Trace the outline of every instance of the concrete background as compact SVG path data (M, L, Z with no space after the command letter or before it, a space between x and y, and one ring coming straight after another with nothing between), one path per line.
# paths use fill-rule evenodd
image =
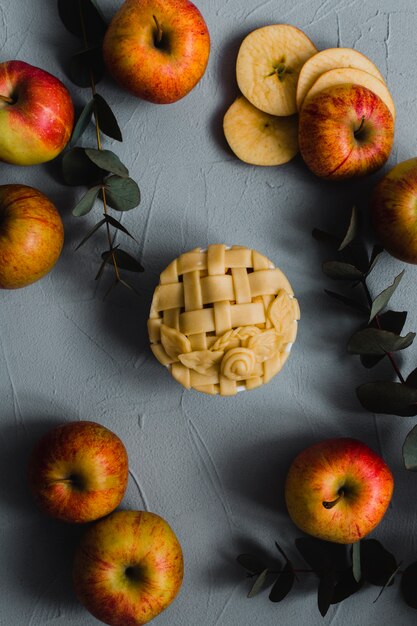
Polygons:
M353 389L361 382L392 375L387 365L368 372L344 349L359 320L326 297L322 289L336 287L320 271L327 252L311 238L312 227L342 229L353 202L365 211L370 190L380 175L341 184L322 183L307 172L300 158L281 168L255 168L241 163L229 152L222 134L222 115L237 93L234 70L237 51L242 38L257 26L288 21L306 31L318 48L348 46L365 53L379 66L393 94L398 112L395 145L388 166L417 154L416 38L417 16L414 0L244 0L201 0L197 3L206 20L213 40L210 62L203 80L189 96L175 104L161 107L135 100L106 78L98 89L114 108L125 138L123 145L106 139L105 146L115 150L141 187L142 206L122 218L140 244L125 244L144 261L146 273L133 279L141 298L121 289L103 303L104 283L98 286L93 280L105 241L98 236L76 253L75 245L100 216L99 206L88 218L73 218L70 212L82 190L62 186L57 163L28 168L0 164L0 183L25 183L39 188L56 202L65 223L66 241L63 255L50 276L25 289L0 293L0 589L0 622L2 626L85 626L97 623L77 602L71 589L70 572L73 550L81 530L46 519L35 508L27 491L25 474L28 455L37 438L56 423L80 419L96 420L117 432L128 448L131 476L123 508L146 508L167 518L183 545L186 568L184 584L176 602L154 622L159 625L252 626L315 624L350 625L414 624L417 614L401 601L398 583L373 604L378 590L370 587L329 611L325 619L318 614L314 581L307 575L281 605L270 604L266 594L247 600L248 581L234 559L254 543L273 553L276 539L302 568L292 541L300 534L286 516L282 489L287 467L295 454L310 443L334 436L357 436L382 454L396 475L394 502L374 535L407 564L417 558L415 493L417 476L402 469L401 446L415 419L373 416L360 408ZM298 339L285 369L269 385L231 399L215 398L183 390L154 359L148 348L146 322L151 296L161 270L182 251L215 241L248 245L269 256L289 276L303 311ZM78 107L85 103L90 92L73 87L64 72L70 55L78 51L79 41L66 32L59 20L55 3L48 0L0 0L0 60L21 59L50 71L67 83ZM416 268L409 266L393 301L393 308L410 310L405 330L417 330ZM385 256L371 280L374 295L387 286L405 265ZM416 366L416 347L409 348L400 359L405 374ZM99 0L109 19L121 4L119 0ZM83 138L84 146L95 146L92 128Z

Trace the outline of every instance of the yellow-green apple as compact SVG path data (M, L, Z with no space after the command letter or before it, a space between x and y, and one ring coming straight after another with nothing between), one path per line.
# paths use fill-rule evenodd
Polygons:
M329 87L306 99L300 112L299 127L299 142L301 155L311 171L318 176L329 179L343 179L368 174L377 170L387 161L392 148L394 136L394 121L392 115L380 97L362 85L350 84L343 84Z
M64 228L59 214L55 206L46 196L36 189L25 185L10 184L0 186L0 289L12 289L26 286L41 278L49 272L58 260L62 249L64 237Z
M373 225L378 237L385 248L392 256L409 263L417 264L417 158L412 158L398 164L383 177L376 186L371 199L371 209Z
M17 165L32 165L42 163L53 159L64 149L71 135L74 121L74 108L69 92L60 80L42 69L21 61L8 61L0 64L0 160Z
M104 59L109 71L118 83L136 96L154 103L163 104L175 102L190 92L202 77L207 65L210 49L209 31L203 17L195 5L188 0L126 0L114 17L110 24L104 39L103 46Z
M150 621L165 609L178 594L183 578L183 559L181 547L177 538L167 522L154 513L139 511L118 511L91 526L84 535L76 552L73 573L74 588L77 596L82 604L98 619L111 626L140 626Z
M29 462L29 483L35 499L43 511L51 516L66 522L81 523L95 520L113 511L120 503L126 490L128 475L128 460L125 447L117 435L100 424L89 421L76 421L61 425L50 430L36 445Z
M294 523L304 532L324 540L345 544L356 542L373 530L383 517L391 499L394 484L392 473L382 458L362 442L349 438L337 438L323 441L304 449L293 461L288 472L285 487L285 496L288 512Z

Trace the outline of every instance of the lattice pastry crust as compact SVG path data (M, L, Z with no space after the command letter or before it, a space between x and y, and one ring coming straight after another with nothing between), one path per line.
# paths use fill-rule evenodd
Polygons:
M170 370L174 378L188 389L192 388L210 394L233 395L243 389L249 390L266 383L279 372L286 360L297 333L297 321L300 316L299 307L287 278L268 258L253 250L238 246L229 247L216 244L205 250L197 248L181 255L162 272L153 297L148 325L151 348L157 359Z

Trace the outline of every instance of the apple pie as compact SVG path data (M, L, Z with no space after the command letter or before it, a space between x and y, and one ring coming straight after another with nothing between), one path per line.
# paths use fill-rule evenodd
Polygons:
M266 383L279 372L286 360L296 336L299 307L287 278L270 260L256 251L245 247L214 244L204 250L197 248L183 254L172 262L160 275L160 282L154 293L148 323L151 348L158 361L170 369L173 377L188 389L192 388L208 394L235 395L238 391L253 389Z

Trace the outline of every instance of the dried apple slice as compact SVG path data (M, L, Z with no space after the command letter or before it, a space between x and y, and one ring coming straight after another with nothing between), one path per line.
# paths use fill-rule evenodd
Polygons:
M337 68L323 73L316 81L308 92L304 101L305 102L312 97L321 91L330 87L342 84L348 84L348 83L360 85L367 88L381 98L391 113L395 122L396 110L392 97L385 83L379 79L365 71L353 68Z
M367 72L384 82L384 78L374 63L361 53L351 48L330 48L319 52L308 59L301 69L298 80L296 92L297 107L299 111L308 92L319 77L326 72L338 68L356 68Z
M317 53L317 49L308 37L300 30L294 26L283 24L276 24L259 28L253 31L243 40L238 53L236 69L237 82L242 93L254 106L263 111L272 115L283 116L290 116L297 112L296 99L296 89L299 73L302 67L308 59Z
M223 127L226 139L231 149L240 160L253 165L272 166L284 164L293 158L298 153L298 116L282 117L272 116L254 107L244 96L240 96L233 103L224 116Z

